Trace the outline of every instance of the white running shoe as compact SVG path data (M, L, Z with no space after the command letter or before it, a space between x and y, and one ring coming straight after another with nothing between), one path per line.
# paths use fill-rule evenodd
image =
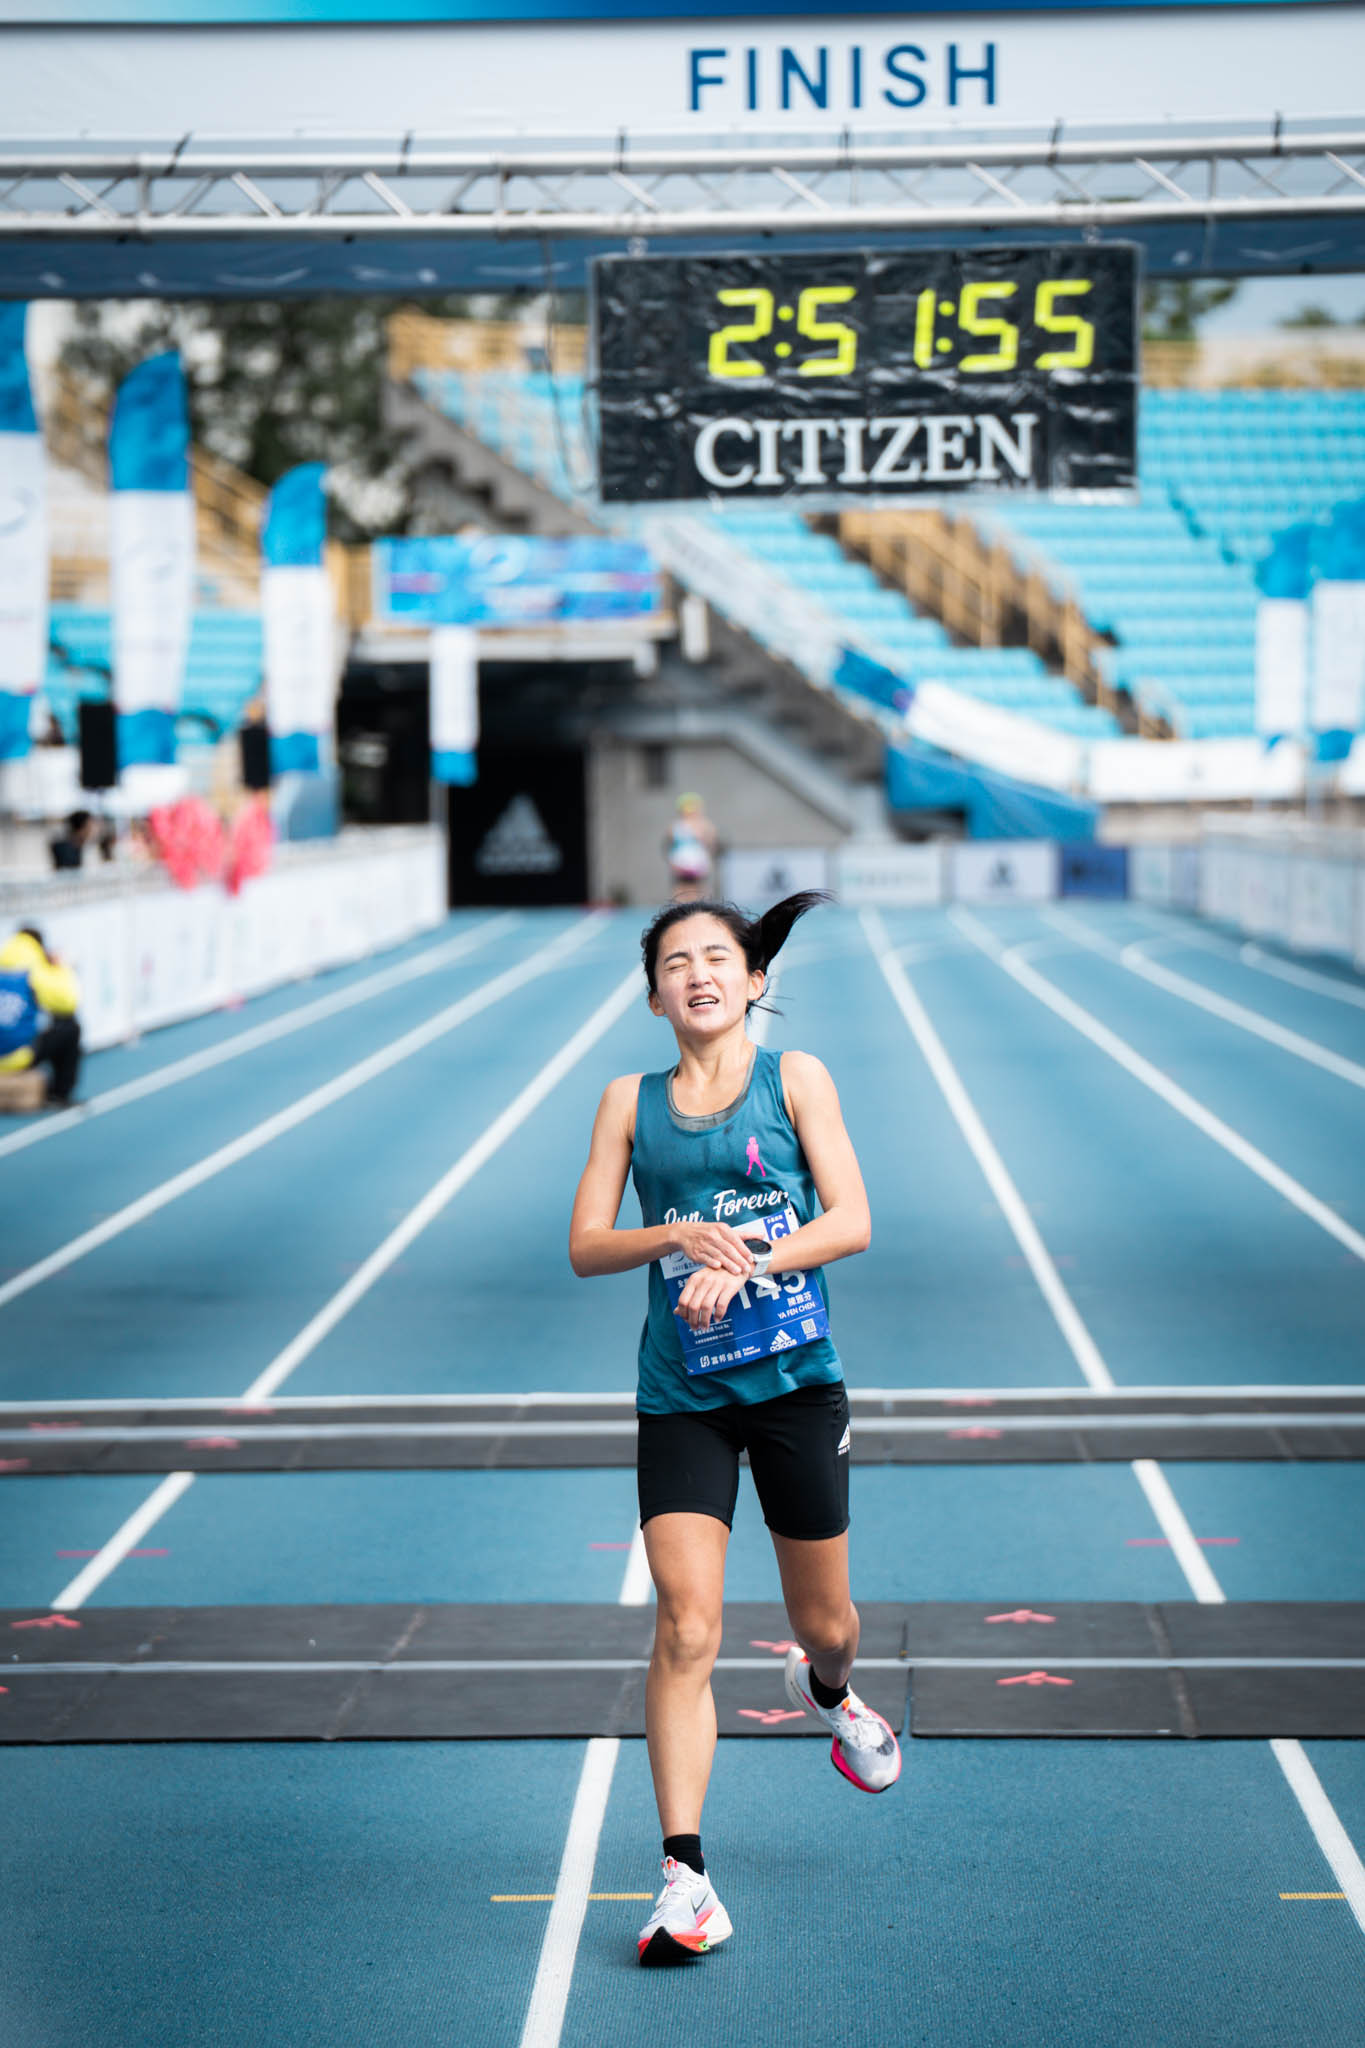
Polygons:
M795 1645L788 1653L785 1666L785 1689L794 1706L815 1714L832 1732L831 1762L852 1784L869 1793L880 1793L895 1783L901 1773L902 1759L897 1737L885 1719L859 1699L851 1689L835 1708L821 1707L810 1690L811 1665L802 1649Z
M663 1860L665 1883L651 1915L638 1935L638 1958L641 1964L652 1965L672 1963L708 1952L728 1939L733 1931L731 1922L708 1877L669 1856Z

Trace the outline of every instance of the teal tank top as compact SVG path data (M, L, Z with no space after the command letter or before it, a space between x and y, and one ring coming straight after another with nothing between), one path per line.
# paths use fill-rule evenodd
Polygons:
M756 1045L747 1087L737 1100L712 1117L684 1117L672 1106L670 1073L644 1074L638 1090L632 1173L645 1227L681 1220L720 1220L740 1229L757 1222L781 1234L781 1217L790 1213L793 1227L812 1221L819 1209L809 1166L785 1107L778 1052ZM695 1373L689 1372L662 1261L648 1266L648 1310L639 1347L638 1411L658 1414L761 1402L804 1386L841 1382L840 1358L828 1333L801 1342L803 1316L780 1330L769 1354ZM804 1276L826 1314L818 1320L827 1326L828 1293L822 1270Z

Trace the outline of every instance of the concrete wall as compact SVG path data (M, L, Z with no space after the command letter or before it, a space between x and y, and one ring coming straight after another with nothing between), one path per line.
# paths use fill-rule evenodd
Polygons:
M681 792L699 793L719 835L721 849L756 848L836 847L846 839L847 829L725 739L670 739L655 745L606 736L595 741L588 753L589 881L592 899L645 905L668 901L671 891L664 846ZM662 781L651 781L662 769Z

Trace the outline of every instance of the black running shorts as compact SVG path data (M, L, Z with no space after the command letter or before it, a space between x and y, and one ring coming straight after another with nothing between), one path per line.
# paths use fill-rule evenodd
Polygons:
M765 1521L775 1535L818 1541L840 1535L848 1528L849 1406L843 1383L804 1386L762 1403L726 1405L708 1410L639 1415L637 1471L641 1524L663 1512L705 1513L731 1526L737 1497L740 1451L747 1451Z

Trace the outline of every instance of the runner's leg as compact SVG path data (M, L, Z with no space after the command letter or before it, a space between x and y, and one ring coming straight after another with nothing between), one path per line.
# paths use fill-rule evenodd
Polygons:
M821 1683L834 1689L844 1686L858 1652L859 1617L850 1597L847 1533L822 1540L805 1540L771 1534L783 1584L785 1604L792 1629Z
M644 1526L644 1541L658 1606L655 1640L646 1686L646 1723L650 1761L663 1836L700 1833L702 1810L716 1743L716 1720L710 1678L721 1640L725 1556L730 1532L725 1522L706 1514L671 1512L651 1516Z

